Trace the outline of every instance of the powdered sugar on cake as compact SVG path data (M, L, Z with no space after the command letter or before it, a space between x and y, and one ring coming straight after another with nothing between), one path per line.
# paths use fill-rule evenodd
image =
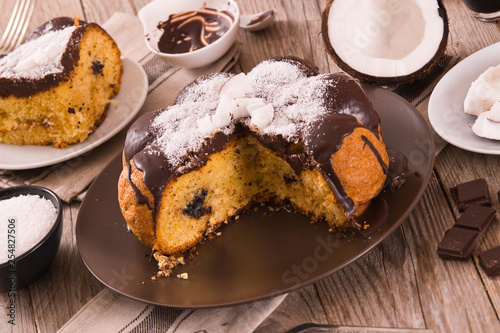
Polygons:
M66 49L69 41L73 32L76 28L74 25L57 31L49 31L37 38L32 40L20 46L12 52L0 59L0 77L18 79L27 79L34 80L42 78L47 75L61 72L63 68L61 61L62 56Z
M324 105L325 89L333 83L325 81L324 75L308 77L294 64L288 62L268 60L259 64L244 77L237 77L226 74L214 74L187 87L186 93L182 94L177 103L158 115L152 124L155 132L160 134L153 145L169 159L173 165L180 163L189 152L199 150L204 143L203 139L218 131L228 134L233 133L236 121L242 123L253 130L266 134L281 135L286 139L293 141L300 136L317 120L328 111ZM231 77L234 87L228 87Z

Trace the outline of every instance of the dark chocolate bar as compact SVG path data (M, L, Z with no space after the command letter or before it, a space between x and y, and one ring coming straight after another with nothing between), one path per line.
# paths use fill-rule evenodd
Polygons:
M490 207L479 206L475 205L470 205L464 212L457 220L455 226L474 229L481 232L485 230L489 225L496 215L496 210Z
M500 245L491 249L482 252L478 255L479 261L481 266L488 276L496 276L500 275Z
M459 211L463 211L470 205L474 205L491 206L491 202L487 183L485 179L481 178L460 184L450 189L451 194L457 205Z
M444 259L457 259L464 260L470 257L477 246L481 233L478 231L466 228L457 227L453 227L447 230L442 240L438 245L437 252L440 257Z

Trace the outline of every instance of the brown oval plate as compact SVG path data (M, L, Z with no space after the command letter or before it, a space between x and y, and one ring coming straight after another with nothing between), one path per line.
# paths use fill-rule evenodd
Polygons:
M233 305L259 300L289 292L312 283L329 275L354 261L378 244L396 229L410 213L422 195L431 176L434 159L434 147L432 138L425 122L421 116L407 101L387 90L376 87L366 87L367 92L382 120L382 129L386 145L405 154L409 161L405 185L397 191L384 191L374 203L374 214L389 209L388 219L369 237L353 234L343 238L329 232L326 223L310 224L306 217L284 211L272 215L259 211L243 215L237 220L221 228L222 235L211 241L207 241L197 247L198 253L192 261L175 269L173 277L151 280L157 271L156 261L150 260L151 250L138 241L128 230L119 208L117 196L117 181L122 168L121 156L117 156L94 181L79 211L76 228L77 245L83 261L96 278L111 289L134 299L152 304L182 308L202 308ZM186 281L174 276L187 271L189 277Z

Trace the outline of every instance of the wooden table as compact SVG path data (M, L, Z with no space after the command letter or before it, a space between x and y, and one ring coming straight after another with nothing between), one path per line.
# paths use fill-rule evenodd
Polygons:
M500 157L468 152L449 145L437 156L430 183L418 205L402 225L381 244L351 265L318 282L291 293L271 316L259 327L258 332L270 332L283 331L304 323L314 323L405 328L425 328L440 332L500 332L500 278L488 278L478 264L477 255L466 261L444 261L437 257L436 247L445 231L451 226L459 214L451 198L449 189L459 183L477 178L485 178L489 184L494 208L500 209L497 192L500 188ZM62 243L53 267L46 275L28 288L19 292L17 324L15 328L8 324L6 315L0 317L0 331L39 332L54 332L63 325L81 308L105 287L94 278L81 262L76 246L74 229L80 203L74 202L64 207L64 229ZM291 54L311 60L324 72L337 71L337 67L326 53L320 33L322 11L326 5L326 0L247 0L238 2L243 13L256 12L270 8L277 8L277 22L269 29L258 33L240 32L241 55L234 71L248 71L260 61L275 55ZM449 16L450 32L447 54L465 57L486 46L500 41L499 23L485 23L474 19L459 0L443 0ZM76 16L102 24L116 11L135 13L149 0L52 0L38 2L29 30L56 16ZM497 220L486 233L479 246L478 251L500 245L500 226ZM15 1L1 0L0 31L4 29ZM0 294L0 306L6 306L8 299L7 294Z

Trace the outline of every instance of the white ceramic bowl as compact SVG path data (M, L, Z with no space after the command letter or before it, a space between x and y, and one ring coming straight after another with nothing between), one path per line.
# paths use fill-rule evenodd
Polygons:
M138 15L144 27L146 43L147 47L160 58L166 62L174 66L186 68L197 68L202 67L214 62L222 56L231 48L237 37L239 29L240 13L239 8L236 2L232 0L155 0L148 4L139 11ZM164 31L157 28L158 24L168 20L169 15L182 12L201 9L204 5L208 8L212 8L221 11L225 10L230 12L234 17L234 22L228 31L220 38L211 44L197 50L191 52L175 54L171 54L160 52L158 48L158 41Z

